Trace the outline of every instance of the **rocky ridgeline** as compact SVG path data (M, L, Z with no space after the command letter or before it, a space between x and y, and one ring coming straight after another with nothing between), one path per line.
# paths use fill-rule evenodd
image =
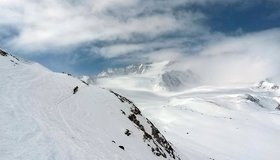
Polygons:
M133 102L129 100L125 97L111 90L110 92L114 94L122 103L126 103L130 105L130 110L125 111L121 110L122 114L126 116L132 122L137 126L137 128L143 132L143 141L147 143L147 145L156 156L163 157L167 159L173 159L180 160L179 156L176 153L172 145L165 138L149 119L143 117L140 110L137 108Z
M257 85L256 87L259 89L263 89L274 90L279 90L280 87L276 84L272 83L268 81L260 81Z

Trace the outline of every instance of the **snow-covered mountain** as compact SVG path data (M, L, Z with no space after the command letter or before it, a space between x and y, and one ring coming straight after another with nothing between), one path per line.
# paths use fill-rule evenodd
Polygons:
M203 85L200 80L199 76L189 70L176 70L168 61L159 63L151 64L151 68L144 74L125 75L110 77L96 79L96 85L114 90L121 94L131 98L147 117L154 121L165 134L168 139L177 147L181 154L182 159L190 159L199 160L208 159L212 160L216 159L227 160L264 160L268 159L273 160L278 160L279 156L280 138L279 139L280 127L280 90L277 83L267 80L255 83L236 83L228 85ZM191 87L187 86L189 83Z
M150 64L131 64L133 65L129 65L123 68L110 68L105 71L102 72L97 75L97 77L101 78L104 77L109 77L125 75L136 74L142 74L146 72L151 67Z
M66 74L59 73L55 73L47 69L36 63L22 61L0 50L0 160L97 160L112 160L116 159L131 160L180 159L178 153L173 145L169 142L155 125L141 113L134 103L123 96L114 91L102 89L98 87L87 84ZM78 85L78 91L73 95L73 89Z
M198 76L194 74L191 70L182 71L176 70L169 70L171 71L166 71L159 75L158 82L155 86L155 88L157 87L160 89L171 91L175 91L182 90L188 88L190 88L195 85L198 84Z
M38 64L18 59L4 52L0 52L0 159L7 160L43 160L47 159L56 160L80 159L85 160L94 159L151 160L157 159L206 160L246 160L250 159L257 160L279 160L280 134L280 92L279 85L273 81L266 80L253 84L237 84L225 86L208 86L200 84L200 78L190 70L184 69L179 70L171 66L175 63L164 62L149 64L150 67L143 72L132 72L120 75L108 76L101 76L94 80L94 85L86 83L93 83L89 77L82 77L82 81L66 74L52 72ZM74 95L73 90L76 86L80 87Z
M191 88L199 83L199 77L189 69L185 70L180 70L172 68L172 64L175 62L163 61L165 62L152 63L148 64L132 65L126 66L128 67L120 68L110 69L104 72L102 72L92 79L96 84L100 85L104 85L106 86L111 85L115 86L124 82L125 81L129 83L133 81L133 84L126 84L131 85L130 87L136 88L144 90L148 90L152 89L153 90L174 91L178 91L183 90L187 88Z

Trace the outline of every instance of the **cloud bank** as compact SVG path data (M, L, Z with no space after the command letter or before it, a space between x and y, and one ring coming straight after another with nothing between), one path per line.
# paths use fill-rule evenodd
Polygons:
M17 32L8 40L6 45L15 47L21 49L28 50L32 52L46 50L50 48L58 48L73 47L85 44L103 41L108 42L119 40L126 41L137 41L138 36L147 39L154 39L161 35L177 31L189 30L185 32L190 32L194 33L203 31L201 26L195 23L204 16L203 15L194 13L184 13L179 15L175 15L169 9L174 7L183 2L180 1L173 3L163 1L161 4L156 1L120 0L86 0L82 1L68 0L41 0L37 1L31 0L1 0L0 5L0 16L1 20L0 24L1 28L7 27L12 28ZM109 49L107 54L113 55L106 55L102 52L105 57L113 57L116 55L124 54L124 52L116 53L115 50L112 54ZM171 5L168 9L164 9L166 5ZM128 50L131 50L131 45L128 45ZM153 6L158 3L160 5Z
M22 55L35 56L48 56L55 55L68 56L67 68L71 65L82 65L86 62L90 65L89 59L95 62L100 59L116 63L131 63L150 62L166 60L184 60L184 66L189 67L208 77L209 82L217 82L226 81L232 83L243 81L255 81L267 77L274 77L279 74L278 69L280 32L278 28L252 33L244 33L243 28L237 28L235 32L227 34L212 29L207 22L211 21L211 17L199 8L222 6L234 6L241 10L245 10L257 4L270 4L274 7L280 8L280 3L276 0L260 0L252 1L230 0L177 0L173 1L167 0L64 0L0 0L0 40L2 48L7 48ZM266 16L274 21L279 17L279 12L274 12ZM50 59L47 64L53 65Z
M186 68L190 68L200 75L204 79L205 83L212 84L219 84L248 83L252 83L260 81L268 78L269 79L279 82L280 74L279 65L280 57L280 29L272 29L266 31L254 33L247 34L240 36L225 37L221 37L210 42L199 54L192 56L185 56L183 60L179 63L179 67L185 66Z

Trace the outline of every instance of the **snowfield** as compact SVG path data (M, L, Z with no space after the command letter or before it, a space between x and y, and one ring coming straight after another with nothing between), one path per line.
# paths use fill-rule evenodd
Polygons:
M191 71L178 71L173 68L169 70L170 62L145 65L134 65L124 69L113 69L94 79L84 75L80 80L66 74L52 72L38 64L18 59L0 52L0 160L155 160L159 159L206 160L278 160L280 144L280 90L278 85L268 80L262 81L255 84L237 84L225 86L207 86L199 85L202 81ZM74 86L79 86L78 92L73 94ZM164 79L165 85L161 85Z
M144 117L139 109L129 100L115 92L106 90L92 85L88 85L77 79L65 74L52 72L38 64L20 60L10 55L2 56L0 54L0 159L3 160L143 160L166 159L181 159L173 144L169 143L153 123ZM73 95L73 87L79 86L78 92Z
M255 84L243 83L225 86L199 86L195 85L191 88L180 91L169 91L165 89L155 89L158 83L154 83L157 78L169 67L160 63L153 66L143 74L132 74L109 77L103 77L95 79L95 85L112 89L134 101L136 105L141 107L142 112L158 126L162 130L166 136L178 149L183 159L201 160L205 159L216 160L279 160L280 136L280 91L278 85L265 80Z

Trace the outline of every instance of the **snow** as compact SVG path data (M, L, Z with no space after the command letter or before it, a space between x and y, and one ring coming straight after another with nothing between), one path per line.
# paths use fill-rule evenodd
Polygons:
M89 160L111 160L115 159L128 160L136 160L143 159L148 160L161 159L165 159L163 155L158 156L152 152L152 148L159 148L163 154L166 154L166 159L174 159L163 146L158 142L158 138L152 132L153 124L141 114L136 115L136 119L144 128L146 133L151 136L151 139L143 139L144 132L134 123L127 116L132 115L135 108L134 104L121 101L116 95L107 90L91 85L87 85L79 80L66 74L52 72L38 64L19 60L9 55L9 56L0 56L0 160ZM73 95L73 87L79 86L78 92ZM127 129L132 133L130 136L124 135ZM164 145L177 149L166 141ZM174 158L179 159L178 154L173 150ZM128 115L122 115L122 110ZM124 150L120 148L124 146Z
M183 90L187 88L192 88L190 87L195 86L199 82L198 78L192 71L188 70L184 71L172 70L171 71L167 71L161 74L158 79L159 82L156 84L154 88L156 88L160 90L175 91Z
M150 69L150 64L140 64L136 65L130 65L124 68L110 68L105 71L102 72L97 75L97 77L101 78L102 77L110 77L122 75L137 74L142 74L146 72L146 71Z
M144 160L164 159L163 154L169 159L173 158L168 146L173 146L175 159L189 160L207 160L211 159L220 160L246 160L250 159L257 160L278 160L280 143L280 111L278 110L280 102L278 85L267 80L253 84L236 84L224 86L200 86L194 85L189 88L178 91L156 90L155 86L160 75L175 69L169 69L171 62L162 62L154 64L149 64L149 68L143 72L136 72L135 67L132 73L104 77L100 77L94 80L94 85L88 85L77 79L66 74L52 72L36 63L20 60L9 55L5 56L0 56L0 160L17 160L99 160L117 159L126 160ZM79 86L78 92L73 95L72 91L75 86ZM88 76L81 80L93 83ZM125 133L128 129L131 134L128 137ZM160 152L151 149L158 147ZM137 106L142 111L138 111ZM156 153L161 155L156 157ZM158 130L153 127L157 126ZM119 147L123 146L124 150Z
M129 89L147 91L151 89L155 91L173 91L175 92L183 90L187 88L192 88L198 85L200 81L198 76L190 70L173 70L171 66L175 63L168 61L159 62L150 64L130 65L126 67L122 68L111 68L106 71L102 72L95 77L91 78L93 82L101 87L104 83L106 87L112 86L114 89L119 84L124 82L128 83Z
M153 81L156 76L161 74L166 70L166 63L159 64L151 64L152 68L144 74L135 76L135 75L118 76L96 79L96 85L112 89L133 100L146 116L154 122L164 134L177 148L179 153L181 153L181 159L199 159L246 160L250 159L259 160L278 160L279 156L280 138L279 139L280 127L280 111L278 110L280 102L280 92L277 84L268 81L264 81L254 84L241 83L224 86L193 86L192 88L180 91L155 90Z

